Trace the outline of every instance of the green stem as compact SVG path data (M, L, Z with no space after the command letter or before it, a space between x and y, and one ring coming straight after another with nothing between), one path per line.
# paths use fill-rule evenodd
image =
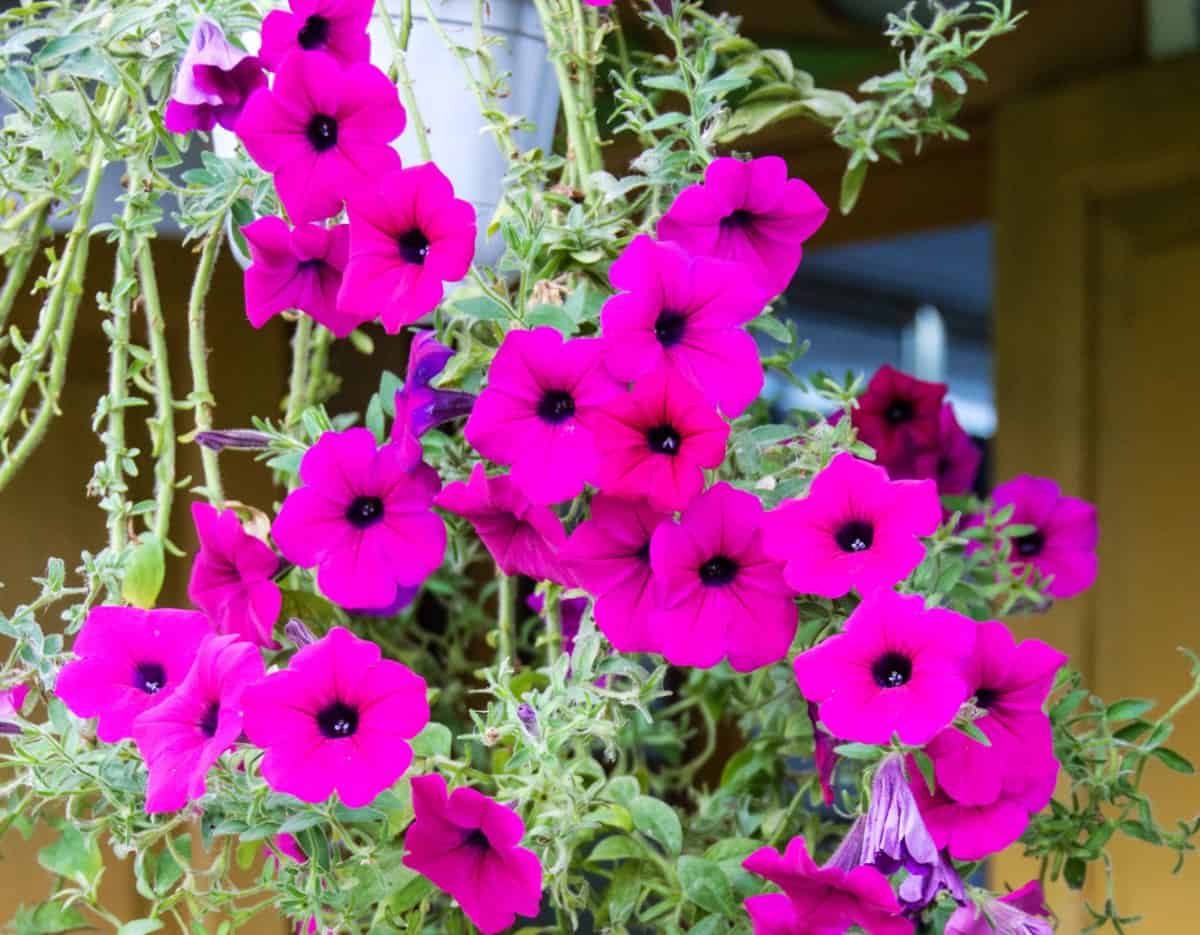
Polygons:
M188 352L193 384L194 423L197 432L212 430L214 400L210 385L208 369L208 348L206 342L206 299L211 286L214 269L222 245L224 224L218 223L204 241L193 282L188 305ZM206 494L211 504L218 508L223 507L224 497L217 452L201 447L201 456Z
M310 357L309 374L305 394L305 406L312 406L321 403L328 394L325 389L329 349L333 338L333 333L323 326L317 324Z
M36 214L33 222L23 236L25 243L15 251L10 263L2 291L0 291L0 334L4 331L15 300L25 282L30 267L40 245L43 225L49 207L44 204Z
M534 0L548 44L548 52L559 85L562 111L567 130L568 146L564 178L573 180L575 186L585 193L589 190L591 171L589 147L584 134L577 101L577 88L571 77L565 58L571 51L563 25L553 13L547 0Z
M305 392L307 387L312 331L312 319L302 313L297 322L292 343L292 363L289 386L289 391L285 413L285 426L293 426L305 407Z
M544 600L544 615L547 644L547 662L552 665L562 652L561 587L550 583L546 590Z
M413 82L407 67L407 53L412 27L412 0L404 0L401 14L399 35L395 29L391 19L388 14L384 0L379 0L378 8L393 51L393 66L400 95L408 116L409 122L424 161L432 163L433 157L429 144L428 131L420 112L413 88Z
M155 459L155 514L152 532L164 542L169 532L175 485L176 438L174 424L174 407L164 320L150 245L144 238L139 245L137 259L148 337L148 349L152 360L156 413L152 423L152 453Z
M505 574L497 567L497 661L514 660L515 628L515 579Z

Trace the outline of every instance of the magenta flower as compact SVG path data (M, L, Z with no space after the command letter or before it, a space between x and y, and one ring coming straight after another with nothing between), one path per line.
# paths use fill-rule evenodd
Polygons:
M778 885L784 892L753 896L744 901L757 935L835 935L856 925L872 935L912 935L913 923L900 915L901 908L885 876L873 867L864 865L847 872L837 867L818 867L809 855L803 837L797 836L791 840L782 856L772 847L763 847L742 862L745 869Z
M715 468L723 460L730 427L707 402L700 390L674 370L663 368L646 376L627 394L611 401L595 418L594 436L600 457L598 486L606 493L630 499L646 498L657 510L674 511L684 508L704 487L703 468Z
M765 517L763 541L768 554L785 564L785 577L794 591L838 598L855 588L863 596L878 588L889 588L909 575L924 559L925 549L919 537L934 534L942 517L936 486L932 481L891 481L884 469L841 452L815 477L805 498L786 501Z
M516 916L537 917L541 898L542 870L536 853L519 845L526 829L517 812L470 788L461 787L448 794L445 780L438 774L415 776L411 782L415 819L406 832L404 865L428 878L457 901L471 922L487 935L499 932L514 924Z
M138 715L165 700L178 687L188 673L202 640L211 632L208 621L200 612L170 609L144 610L130 607L104 606L92 608L72 647L77 659L62 667L54 692L80 718L98 717L96 736L104 742L114 743L133 736L133 721Z
M0 693L0 734L19 734L22 730L13 720L19 717L29 691L28 686L24 685L17 685Z
M264 668L259 650L252 644L240 641L235 634L220 636L213 633L201 643L191 669L175 691L161 703L140 714L133 723L133 736L149 770L145 808L148 813L175 811L205 795L207 772L242 733L241 697L247 687L263 678Z
M838 744L836 740L820 726L817 706L811 702L807 702L807 713L812 726L813 734L814 752L813 756L824 803L828 807L832 807L835 800L835 789L833 784L838 758L835 749Z
M982 453L958 422L951 404L945 403L942 408L939 421L938 454L932 475L936 480L940 494L959 495L967 494L973 489L982 459Z
M252 264L244 273L244 282L247 318L255 328L261 328L274 314L291 309L302 311L340 337L344 337L367 320L343 314L337 307L337 297L349 251L349 225L341 224L328 228L318 224L303 224L291 230L281 218L272 216L261 218L242 228L250 249Z
M1087 589L1094 582L1097 570L1098 521L1095 507L1085 500L1061 495L1060 486L1053 480L1023 474L995 488L991 498L995 510L1012 504L1014 510L1010 523L1035 527L1033 531L1012 539L1012 559L1019 573L1032 564L1040 577L1048 582L1047 593L1057 599L1069 598Z
M953 729L944 730L929 743L928 752L934 761L938 785L960 803L983 805L999 799L1004 785L1013 777L1027 776L1032 767L1035 776L1058 767L1048 765L1054 760L1051 724L1043 709L1058 670L1067 663L1067 656L1039 640L1026 640L1017 645L1005 624L993 621L978 624L975 649L965 669L969 692L986 715L973 722L988 738L992 746L986 746Z
M860 439L875 449L879 463L888 466L905 464L918 455L938 450L942 408L947 385L918 380L885 364L874 374L851 417Z
M802 258L802 244L822 225L829 211L816 193L803 180L787 178L787 164L775 155L744 162L733 158L718 158L709 165L703 183L685 188L657 224L658 239L677 242L690 254L714 257L746 264L754 281L774 295L783 291L795 273Z
M345 607L382 608L396 600L398 588L417 586L441 564L447 540L443 521L430 509L441 485L436 471L422 463L409 470L397 445L377 447L371 431L356 427L343 432L327 432L305 454L299 470L303 486L288 494L272 527L272 536L286 559L304 568L317 567L317 582L327 598Z
M922 745L953 720L963 702L971 695L964 671L974 647L976 623L948 609L925 609L923 597L879 590L864 599L846 621L843 631L798 656L793 665L803 697L819 705L820 719L835 736L851 741L875 744L887 744L896 733L904 744Z
M1054 929L1041 886L1037 880L1031 880L1025 886L998 899L990 899L981 907L974 905L960 907L950 918L945 929L945 935L1053 935Z
M335 790L347 808L365 807L400 777L413 759L408 740L417 735L429 720L425 680L400 663L382 658L379 646L336 626L324 638L296 652L286 670L275 672L244 692L244 727L251 741L266 751L261 763L262 775L271 789L310 802L324 802Z
M460 391L436 389L430 386L431 381L440 374L455 351L438 342L434 331L426 330L414 334L409 350L405 383L394 397L395 415L390 440L400 448L406 462L414 465L421 460L423 452L419 439L428 429L470 414L476 398L474 394Z
M597 410L624 392L602 365L604 346L599 340L583 338L564 341L560 332L548 326L529 331L509 330L488 370L488 385L480 395L465 428L465 437L478 452L494 462L512 466L511 481L535 503L554 503L572 499L582 491L585 483L595 483L599 464L592 429Z
M536 580L548 580L568 586L574 585L574 578L558 554L567 539L561 522L549 507L534 504L520 492L507 474L488 478L481 462L476 462L468 481L449 484L435 500L437 506L468 519L502 572L507 575L524 574Z
M263 19L260 55L266 67L275 72L292 52L325 52L345 66L369 61L370 42L367 30L374 4L371 0L289 0L290 11L274 10Z
M443 298L445 282L454 282L466 275L474 254L476 225L474 209L468 202L455 198L451 182L432 162L407 168L381 172L349 198L348 209L351 231L350 259L339 297L340 307L347 313L380 318L385 329L392 335L433 310Z
M663 522L653 534L649 556L659 591L660 608L651 614L650 635L656 649L675 665L712 667L727 657L732 668L742 673L778 661L787 654L797 627L797 612L792 593L783 578L782 566L769 558L763 550L761 531L763 509L757 497L721 482L691 501L677 523Z
M204 16L197 23L178 70L164 116L164 125L172 132L184 134L197 130L211 131L216 124L231 130L251 93L267 84L260 60L232 46L226 39L219 25Z
M742 266L701 257L692 257L675 243L657 243L646 234L635 238L610 268L610 282L621 291L606 302L601 312L606 366L615 377L629 383L662 366L670 367L695 384L728 418L736 418L758 396L764 381L756 341L740 327L761 312L770 296L746 280Z
M583 0L584 4L594 7L604 7L611 6L614 0Z
M261 88L251 96L235 128L251 157L266 171L273 172L277 192L293 223L319 221L339 213L345 198L357 187L373 183L378 177L399 166L399 156L389 144L403 131L406 117L395 87L383 72L366 62L343 67L335 58L319 51L288 56L280 67L271 89Z
M275 834L274 843L280 853L294 861L302 864L307 862L308 856L299 845L293 835L286 833Z
M196 502L192 506L192 514L200 542L200 548L194 559L188 590L189 599L207 615L217 633L238 635L242 639L263 647L274 648L272 632L282 606L282 594L273 577L279 569L279 558L265 543L245 532L234 509L219 512L207 503Z
M670 514L655 509L647 503L622 500L599 493L591 501L589 518L576 527L562 553L562 557L576 575L581 586L595 596L593 612L598 627L618 651L628 653L656 651L656 644L650 629L650 615L659 606L650 563L651 537L660 524L670 519Z

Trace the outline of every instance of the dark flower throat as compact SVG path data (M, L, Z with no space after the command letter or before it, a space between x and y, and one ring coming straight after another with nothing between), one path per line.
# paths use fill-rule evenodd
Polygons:
M218 726L220 709L220 705L219 701L212 701L209 705L200 721L199 726L202 733L207 737L212 738L215 734Z
M699 576L704 586L722 586L730 584L737 575L738 566L735 561L724 555L717 555L704 562L699 568Z
M331 739L342 739L352 737L358 729L359 715L357 709L340 701L334 701L318 712L316 718L319 729L324 737Z
M1040 554L1043 550L1045 543L1045 538L1041 531L1035 531L1023 536L1015 537L1012 541L1018 555L1025 558L1031 558Z
M683 339L687 317L677 312L664 310L659 313L654 326L655 337L664 348L668 348L678 345Z
M912 400L901 398L896 398L891 401L884 413L885 418L891 425L899 425L911 421L915 415Z
M468 832L464 838L460 846L482 851L486 851L491 849L490 841L481 829L477 828Z
M901 687L910 681L912 674L912 663L910 659L897 652L888 652L877 660L872 667L872 675L875 682L881 688L888 689Z
M310 145L319 153L325 152L337 145L338 137L338 127L337 120L331 116L319 113L314 114L307 125L305 132Z
M852 553L864 551L870 548L873 542L873 525L867 522L856 520L852 520L841 526L836 532L834 536L836 542L842 551Z
M147 694L156 694L166 685L167 679L164 667L158 662L142 662L137 664L134 677L134 686Z
M576 407L572 394L563 390L545 390L536 409L539 418L548 423L554 425L560 424L575 415Z
M384 516L384 505L382 500L375 496L360 496L355 498L346 511L346 519L355 527L361 529L367 528L382 520Z
M304 50L309 51L323 47L327 43L330 26L330 22L325 18L315 14L308 17L297 35L297 41Z
M428 255L430 243L425 234L416 227L401 234L397 239L397 244L401 256L405 262L414 265L423 265Z
M646 434L648 446L654 453L667 455L672 457L678 454L681 446L682 439L680 433L672 426L664 424L649 429Z

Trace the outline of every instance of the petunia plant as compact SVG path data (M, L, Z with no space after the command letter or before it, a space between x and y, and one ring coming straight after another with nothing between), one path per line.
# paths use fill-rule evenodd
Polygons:
M777 155L738 152L736 141L778 120L812 119L848 151L840 208L852 209L871 163L935 136L962 136L953 122L979 49L1017 25L1008 1L906 10L888 21L899 65L851 93L819 88L784 51L761 48L695 0L534 0L562 112L551 148L528 144L526 115L512 112L484 0L466 31L451 31L435 0L295 0L276 10L252 0L46 1L1 12L4 207L0 322L31 294L42 312L0 348L0 490L53 427L93 237L116 244L111 287L99 295L110 374L93 422L104 452L88 490L98 499L97 541L73 570L51 558L35 599L0 619L9 646L0 675L0 829L25 836L50 823L59 837L38 853L54 888L18 914L17 932L63 932L103 922L128 935L164 929L228 933L260 913L282 913L299 932L576 932L795 935L1045 935L1055 927L1042 884L1113 875L1107 842L1123 834L1187 855L1200 821L1163 827L1140 785L1146 769L1193 770L1167 743L1174 719L1200 691L1200 661L1191 655L1193 687L1156 716L1151 701L1096 699L1054 645L1054 627L1019 643L1003 621L1085 592L1096 577L1097 511L1044 477L1009 478L984 499L972 493L981 457L938 385L887 368L842 382L806 371L800 334L778 312L807 245L819 242L828 207ZM292 328L291 369L279 411L228 425L211 387L205 326L215 264L227 250L244 269L242 341L277 315ZM417 18L446 45L507 168L498 207L481 215L434 159L408 50ZM362 412L339 404L331 350L339 340L366 357L408 354L403 376L386 371ZM164 309L152 241L169 214L197 254L186 309ZM146 916L123 920L103 900L101 851L130 866ZM220 470L228 458L248 458L279 487L274 502L245 503ZM760 397L768 372L824 399L822 412L775 412ZM1032 881L989 877L986 859L1012 846L1041 861ZM187 573L187 607L163 606L166 564ZM126 183L116 216L106 216L98 192L114 164ZM164 331L187 330L187 377L172 372ZM175 454L183 443L200 446L202 476L178 478ZM1095 928L1129 925L1111 897L1090 909ZM136 451L126 430L141 405L153 447ZM138 472L153 478L150 498L133 499ZM402 160L396 142L411 139L422 160Z

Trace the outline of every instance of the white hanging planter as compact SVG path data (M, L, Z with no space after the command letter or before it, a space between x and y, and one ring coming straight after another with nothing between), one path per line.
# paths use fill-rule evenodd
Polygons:
M458 59L445 45L430 24L423 0L412 0L412 30L407 50L407 64L417 104L426 126L432 159L451 180L457 195L475 206L479 233L475 260L482 266L495 262L504 248L498 237L487 238L486 230L500 201L507 164L492 137ZM488 0L484 8L484 31L502 37L505 43L489 46L496 75L509 74L511 95L497 104L505 113L526 116L536 129L515 135L518 147L550 149L559 105L559 90L533 0ZM443 31L462 46L475 48L474 20L476 0L434 0L434 9ZM424 161L414 127L410 124L397 143L404 165L414 165ZM371 22L372 59L380 68L387 68L390 49L383 24ZM398 26L404 0L387 0L386 6Z

